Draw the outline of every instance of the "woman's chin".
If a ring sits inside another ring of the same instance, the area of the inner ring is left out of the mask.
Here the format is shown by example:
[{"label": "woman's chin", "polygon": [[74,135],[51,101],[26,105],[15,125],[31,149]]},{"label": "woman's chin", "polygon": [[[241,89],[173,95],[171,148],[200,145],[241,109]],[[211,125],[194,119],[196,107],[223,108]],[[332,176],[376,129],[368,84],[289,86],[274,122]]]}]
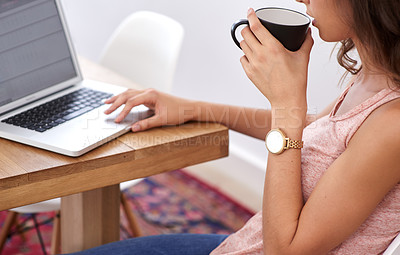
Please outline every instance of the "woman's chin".
[{"label": "woman's chin", "polygon": [[338,42],[343,40],[346,38],[341,39],[343,38],[338,38],[330,35],[324,34],[326,33],[321,32],[321,30],[319,30],[319,35],[322,40],[326,42]]}]

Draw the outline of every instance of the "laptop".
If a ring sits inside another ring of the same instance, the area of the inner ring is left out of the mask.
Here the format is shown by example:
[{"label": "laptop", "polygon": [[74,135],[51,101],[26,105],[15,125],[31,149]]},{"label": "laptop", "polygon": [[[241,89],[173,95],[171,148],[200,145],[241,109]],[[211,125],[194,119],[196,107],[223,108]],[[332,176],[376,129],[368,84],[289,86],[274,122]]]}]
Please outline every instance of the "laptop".
[{"label": "laptop", "polygon": [[122,107],[111,115],[107,115],[103,113],[109,106],[102,103],[105,99],[125,91],[127,88],[91,80],[84,80],[81,74],[63,13],[60,0],[0,0],[0,137],[54,152],[74,157],[79,156],[129,131],[130,126],[135,122],[153,115],[152,111],[142,105],[134,108],[126,119],[118,124],[114,122]]}]

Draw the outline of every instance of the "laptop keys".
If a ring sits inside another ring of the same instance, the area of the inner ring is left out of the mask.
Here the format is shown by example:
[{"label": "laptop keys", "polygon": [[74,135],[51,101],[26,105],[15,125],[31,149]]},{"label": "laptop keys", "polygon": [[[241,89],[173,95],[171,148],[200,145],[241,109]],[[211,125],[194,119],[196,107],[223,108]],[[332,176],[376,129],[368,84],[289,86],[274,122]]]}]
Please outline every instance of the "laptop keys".
[{"label": "laptop keys", "polygon": [[63,119],[67,121],[79,116],[85,113],[90,111],[96,107],[87,106],[83,108],[79,108],[75,111],[67,115],[62,117]]},{"label": "laptop keys", "polygon": [[39,132],[44,132],[67,121],[71,120],[81,115],[101,106],[103,100],[112,96],[112,94],[97,91],[85,88],[79,90],[66,95],[16,115],[2,121],[4,123],[30,129]]}]

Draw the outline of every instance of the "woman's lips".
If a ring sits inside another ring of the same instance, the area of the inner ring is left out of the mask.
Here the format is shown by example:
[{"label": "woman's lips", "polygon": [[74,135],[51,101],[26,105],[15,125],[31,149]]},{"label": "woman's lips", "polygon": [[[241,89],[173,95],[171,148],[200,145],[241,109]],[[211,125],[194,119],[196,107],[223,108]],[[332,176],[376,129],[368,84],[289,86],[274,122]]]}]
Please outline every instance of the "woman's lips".
[{"label": "woman's lips", "polygon": [[315,26],[316,26],[316,20],[314,18],[312,21],[312,25]]},{"label": "woman's lips", "polygon": [[310,17],[312,21],[312,25],[315,26],[316,21],[315,20],[312,16],[313,15],[310,15],[307,11],[306,14]]}]

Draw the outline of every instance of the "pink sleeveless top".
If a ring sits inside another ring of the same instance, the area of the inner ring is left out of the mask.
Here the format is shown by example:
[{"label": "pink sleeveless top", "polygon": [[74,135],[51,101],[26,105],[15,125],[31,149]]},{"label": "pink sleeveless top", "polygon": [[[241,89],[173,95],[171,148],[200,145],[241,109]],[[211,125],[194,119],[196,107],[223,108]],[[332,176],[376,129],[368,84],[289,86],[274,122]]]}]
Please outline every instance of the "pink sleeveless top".
[{"label": "pink sleeveless top", "polygon": [[[304,147],[302,150],[302,184],[304,201],[306,202],[320,178],[333,162],[343,153],[352,137],[371,112],[383,104],[395,99],[400,98],[400,92],[395,92],[388,88],[384,89],[351,110],[344,114],[339,116],[334,116],[334,114],[346,95],[350,87],[343,92],[343,93],[330,114],[317,120],[305,128],[303,132]],[[400,231],[400,184],[397,184],[384,198],[374,211],[354,234],[328,254],[381,254],[385,250]],[[262,227],[262,214],[259,212],[247,222],[245,226],[237,232],[228,237],[224,242],[211,253],[212,255],[223,254],[235,255],[244,254],[263,254]]]}]

